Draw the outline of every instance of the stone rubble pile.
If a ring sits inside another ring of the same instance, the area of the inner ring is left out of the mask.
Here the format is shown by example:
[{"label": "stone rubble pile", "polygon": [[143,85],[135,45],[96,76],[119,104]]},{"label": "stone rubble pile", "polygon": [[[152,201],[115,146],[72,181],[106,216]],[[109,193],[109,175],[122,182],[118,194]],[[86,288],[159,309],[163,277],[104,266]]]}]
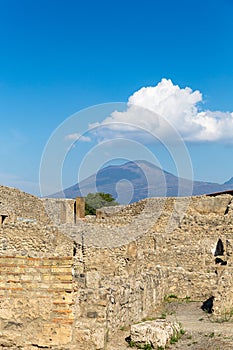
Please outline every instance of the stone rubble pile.
[{"label": "stone rubble pile", "polygon": [[153,321],[149,321],[137,324],[131,326],[130,332],[130,336],[131,342],[137,346],[143,347],[147,344],[151,345],[155,350],[159,347],[165,348],[171,338],[173,337],[177,339],[180,333],[180,325],[176,322],[171,322],[161,319]]}]

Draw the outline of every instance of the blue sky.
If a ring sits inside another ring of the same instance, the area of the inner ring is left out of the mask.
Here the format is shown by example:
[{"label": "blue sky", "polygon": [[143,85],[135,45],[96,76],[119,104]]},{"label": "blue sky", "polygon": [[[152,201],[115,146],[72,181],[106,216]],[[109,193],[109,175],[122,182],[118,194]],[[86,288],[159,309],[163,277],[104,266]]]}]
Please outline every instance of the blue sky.
[{"label": "blue sky", "polygon": [[[38,193],[39,172],[42,154],[46,144],[54,130],[71,115],[85,108],[104,103],[115,102],[127,102],[132,95],[143,87],[156,86],[165,78],[182,91],[186,86],[201,93],[202,97],[195,105],[202,111],[211,111],[214,119],[217,110],[223,114],[219,118],[230,118],[229,113],[233,113],[233,29],[232,25],[233,7],[233,0],[159,1],[154,0],[134,1],[100,1],[44,0],[36,1],[0,0],[0,111],[1,123],[0,132],[1,150],[0,183],[19,188],[31,193]],[[191,157],[195,180],[223,182],[233,176],[231,131],[229,122],[222,129],[219,138],[200,137],[197,133],[189,138],[187,132],[182,135]],[[82,159],[100,140],[100,136],[92,139],[89,134],[90,142],[80,142],[77,155],[75,148],[67,155],[64,167],[64,185],[71,185],[77,179],[77,170]],[[168,171],[174,171],[174,162],[157,146],[150,142],[145,146],[151,151],[158,152],[159,162]],[[176,116],[173,121],[178,129],[183,120]],[[92,121],[101,123],[108,117],[99,115],[97,120]],[[74,134],[80,133],[76,126]],[[137,135],[137,142],[143,142]],[[204,116],[210,117],[210,112]]]}]

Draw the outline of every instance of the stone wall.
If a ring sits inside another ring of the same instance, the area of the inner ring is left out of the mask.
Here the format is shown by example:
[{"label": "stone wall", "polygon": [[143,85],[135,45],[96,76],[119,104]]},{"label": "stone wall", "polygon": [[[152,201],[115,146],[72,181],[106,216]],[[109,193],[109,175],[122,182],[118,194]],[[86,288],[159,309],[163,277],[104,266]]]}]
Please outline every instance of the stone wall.
[{"label": "stone wall", "polygon": [[[232,196],[228,195],[214,197],[194,197],[189,200],[185,212],[179,212],[177,208],[183,208],[187,199],[176,200],[171,198],[165,201],[163,212],[157,217],[156,213],[150,217],[151,225],[147,232],[124,245],[118,247],[104,248],[90,246],[90,239],[84,229],[85,224],[81,230],[83,243],[80,248],[82,252],[75,264],[77,268],[79,279],[79,292],[84,298],[80,297],[81,318],[79,328],[96,323],[106,328],[106,333],[114,332],[121,327],[137,322],[154,314],[158,311],[165,296],[173,294],[180,298],[187,298],[203,301],[215,295],[214,313],[221,318],[223,313],[232,310],[232,249],[233,239]],[[88,225],[93,237],[102,235],[108,232],[111,237],[111,229],[115,226],[130,237],[132,226],[126,226],[136,217],[142,215],[141,222],[144,223],[144,217],[148,218],[148,212],[143,213],[145,206],[145,201],[119,211],[112,216],[106,215],[99,215],[97,221]],[[214,253],[218,239],[223,241],[225,251],[221,258],[227,262],[227,266],[219,266],[215,261]],[[77,231],[77,241],[80,245],[81,239]],[[75,239],[75,231],[69,229],[72,233],[72,238]],[[159,202],[160,198],[149,201]],[[169,229],[172,222],[173,230]]]},{"label": "stone wall", "polygon": [[34,257],[38,257],[49,256],[54,257],[68,256],[73,255],[73,242],[66,236],[59,232],[57,228],[52,226],[45,226],[34,223],[28,222],[30,223],[11,223],[3,225],[0,229],[0,255],[18,255]]},{"label": "stone wall", "polygon": [[39,347],[57,346],[70,343],[72,339],[72,326],[74,322],[74,315],[75,293],[72,281],[72,257],[50,258],[37,258],[18,256],[0,256],[0,272],[1,276],[0,287],[0,320],[1,332],[0,345],[5,346],[15,346],[19,347],[29,345]]},{"label": "stone wall", "polygon": [[68,237],[64,236],[54,227],[40,226],[35,223],[17,223],[15,224],[5,224],[0,229],[0,306],[0,324],[1,332],[0,345],[20,348],[25,346],[34,347],[40,347],[59,346],[70,343],[72,339],[74,319],[74,308],[76,297],[76,292],[74,284],[72,271],[73,267],[73,243]]},{"label": "stone wall", "polygon": [[[1,195],[1,200],[6,210],[7,202],[17,218],[26,218],[31,220],[13,220],[0,226],[0,269],[1,273],[0,290],[0,324],[1,338],[0,345],[25,348],[46,347],[57,349],[101,350],[105,348],[109,336],[120,328],[149,317],[159,312],[164,298],[172,294],[178,297],[204,301],[211,296],[215,296],[214,309],[216,317],[231,313],[233,305],[232,261],[233,253],[233,208],[232,195],[224,195],[213,197],[202,196],[189,198],[157,198],[145,200],[111,212],[104,210],[100,211],[97,219],[88,217],[84,220],[74,220],[74,200],[41,200],[31,196],[4,188]],[[60,208],[54,220],[58,227],[51,226],[41,203],[49,203],[50,208]],[[216,264],[214,255],[219,238],[223,241],[224,251],[220,257],[227,265]],[[29,203],[21,204],[28,199]]]},{"label": "stone wall", "polygon": [[4,212],[6,211],[10,218],[5,222],[12,222],[19,221],[19,222],[26,221],[35,221],[47,224],[50,222],[50,218],[48,217],[47,213],[44,208],[43,203],[36,197],[32,195],[23,192],[17,189],[7,187],[3,186],[0,186],[0,203],[4,208]]},{"label": "stone wall", "polygon": [[[76,221],[76,215],[80,218],[83,214],[85,207],[85,199],[80,197],[75,200],[73,199],[39,198],[16,189],[3,186],[0,186],[0,224],[2,224],[1,216],[4,216],[4,223],[23,222],[35,222],[39,223],[59,225],[67,223],[74,224]],[[78,203],[76,207],[76,202]]]},{"label": "stone wall", "polygon": [[71,199],[64,199],[46,198],[42,198],[41,201],[53,224],[56,225],[60,225],[66,223],[74,224],[75,222],[75,200]]}]

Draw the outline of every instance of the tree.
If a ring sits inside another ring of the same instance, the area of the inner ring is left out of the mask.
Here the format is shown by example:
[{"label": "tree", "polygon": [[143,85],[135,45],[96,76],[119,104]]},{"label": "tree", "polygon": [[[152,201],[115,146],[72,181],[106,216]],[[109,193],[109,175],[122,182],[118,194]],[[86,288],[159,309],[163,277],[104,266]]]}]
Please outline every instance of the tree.
[{"label": "tree", "polygon": [[85,214],[88,215],[95,215],[96,213],[96,209],[100,209],[102,207],[119,205],[118,204],[112,196],[112,195],[108,193],[99,192],[97,193],[90,193],[86,196],[85,201]]}]

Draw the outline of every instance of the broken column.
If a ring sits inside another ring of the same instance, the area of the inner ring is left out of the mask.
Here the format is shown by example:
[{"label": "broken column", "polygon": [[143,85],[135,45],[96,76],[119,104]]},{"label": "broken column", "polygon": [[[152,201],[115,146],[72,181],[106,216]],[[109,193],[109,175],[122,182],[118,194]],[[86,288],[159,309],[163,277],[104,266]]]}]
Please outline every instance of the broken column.
[{"label": "broken column", "polygon": [[80,218],[84,218],[85,216],[85,198],[83,197],[76,197],[75,208],[75,217],[76,219]]}]

